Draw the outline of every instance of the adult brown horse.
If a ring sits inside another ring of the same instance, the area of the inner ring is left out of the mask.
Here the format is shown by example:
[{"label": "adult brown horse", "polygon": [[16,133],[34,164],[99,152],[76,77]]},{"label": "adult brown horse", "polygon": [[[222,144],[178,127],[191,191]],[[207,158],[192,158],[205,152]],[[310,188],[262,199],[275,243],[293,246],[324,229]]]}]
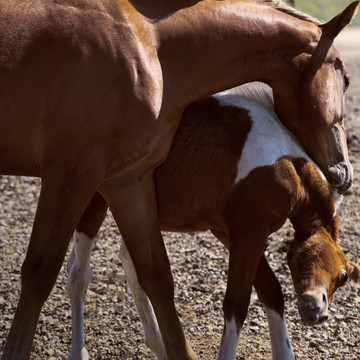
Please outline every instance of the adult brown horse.
[{"label": "adult brown horse", "polygon": [[173,285],[168,260],[159,228],[153,173],[154,168],[166,158],[184,107],[193,100],[248,81],[260,80],[269,84],[274,90],[275,106],[281,121],[303,142],[305,148],[322,169],[330,182],[343,193],[352,183],[352,171],[349,163],[342,120],[343,116],[344,93],[348,80],[343,62],[332,44],[335,37],[350,22],[360,1],[352,2],[339,16],[322,26],[285,13],[293,10],[278,11],[268,0],[255,2],[246,0],[206,1],[179,0],[175,2],[134,0],[35,0],[27,2],[0,0],[0,153],[0,174],[42,176],[42,188],[28,251],[21,271],[22,285],[20,298],[2,359],[28,359],[40,310],[55,281],[73,232],[94,192],[98,189],[110,206],[135,266],[140,284],[152,302],[169,359],[196,359],[183,334],[173,301]]}]

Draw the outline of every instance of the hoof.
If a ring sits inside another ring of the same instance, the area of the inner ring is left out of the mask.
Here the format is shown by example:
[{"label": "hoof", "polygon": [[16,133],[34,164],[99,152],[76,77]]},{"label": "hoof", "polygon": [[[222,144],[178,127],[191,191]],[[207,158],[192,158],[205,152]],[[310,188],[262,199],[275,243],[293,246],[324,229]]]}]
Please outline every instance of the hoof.
[{"label": "hoof", "polygon": [[80,352],[76,351],[77,352],[70,351],[70,353],[68,359],[69,360],[89,360],[89,354],[85,347],[83,347]]}]

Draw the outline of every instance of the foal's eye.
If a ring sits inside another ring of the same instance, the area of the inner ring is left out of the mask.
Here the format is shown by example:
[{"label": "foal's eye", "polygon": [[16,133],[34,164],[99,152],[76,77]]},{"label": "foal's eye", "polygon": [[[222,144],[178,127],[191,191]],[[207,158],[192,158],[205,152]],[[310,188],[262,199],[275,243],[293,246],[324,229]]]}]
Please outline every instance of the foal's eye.
[{"label": "foal's eye", "polygon": [[348,275],[346,271],[344,271],[341,276],[340,282],[340,286],[342,286],[346,283],[348,279]]},{"label": "foal's eye", "polygon": [[344,78],[344,92],[347,90],[350,84],[350,77],[347,75],[345,75]]}]

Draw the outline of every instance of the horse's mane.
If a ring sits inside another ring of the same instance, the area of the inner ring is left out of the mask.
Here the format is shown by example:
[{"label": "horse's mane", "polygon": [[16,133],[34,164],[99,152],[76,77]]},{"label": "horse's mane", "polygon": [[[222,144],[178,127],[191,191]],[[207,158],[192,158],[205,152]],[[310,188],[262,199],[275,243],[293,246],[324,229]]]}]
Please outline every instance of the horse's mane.
[{"label": "horse's mane", "polygon": [[251,0],[254,2],[265,5],[269,6],[275,9],[290,15],[300,19],[301,20],[308,21],[318,25],[322,24],[323,23],[319,20],[313,17],[294,8],[287,4],[282,0]]}]

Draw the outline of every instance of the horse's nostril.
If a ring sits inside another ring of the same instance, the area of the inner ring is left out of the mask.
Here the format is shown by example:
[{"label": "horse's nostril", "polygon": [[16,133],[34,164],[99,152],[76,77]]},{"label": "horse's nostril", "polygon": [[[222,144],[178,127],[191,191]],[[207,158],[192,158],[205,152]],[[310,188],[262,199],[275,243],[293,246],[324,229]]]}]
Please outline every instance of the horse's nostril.
[{"label": "horse's nostril", "polygon": [[322,299],[325,304],[327,303],[327,299],[325,294],[323,294]]}]

